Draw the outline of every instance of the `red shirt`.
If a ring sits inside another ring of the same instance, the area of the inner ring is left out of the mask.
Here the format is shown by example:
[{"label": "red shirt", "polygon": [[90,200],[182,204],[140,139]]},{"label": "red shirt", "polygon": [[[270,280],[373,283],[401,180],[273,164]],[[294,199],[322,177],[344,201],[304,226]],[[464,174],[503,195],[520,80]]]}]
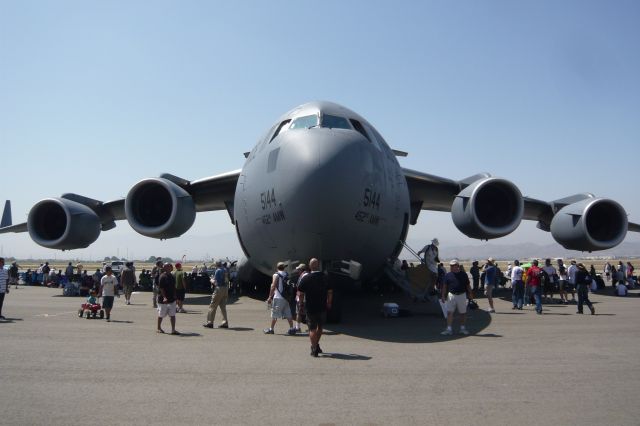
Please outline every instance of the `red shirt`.
[{"label": "red shirt", "polygon": [[528,271],[527,274],[528,280],[528,285],[531,286],[536,286],[540,285],[540,279],[539,275],[541,270],[539,267],[535,266],[531,266]]}]

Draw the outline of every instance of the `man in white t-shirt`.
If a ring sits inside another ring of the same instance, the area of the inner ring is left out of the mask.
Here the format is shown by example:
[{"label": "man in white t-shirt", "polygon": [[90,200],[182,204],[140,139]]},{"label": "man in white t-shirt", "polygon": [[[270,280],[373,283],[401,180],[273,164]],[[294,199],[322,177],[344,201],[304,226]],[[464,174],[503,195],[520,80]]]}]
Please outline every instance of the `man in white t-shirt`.
[{"label": "man in white t-shirt", "polygon": [[511,274],[510,278],[512,283],[512,301],[513,305],[512,309],[522,310],[524,302],[524,290],[525,288],[523,278],[523,269],[520,265],[519,260],[515,260],[511,269]]},{"label": "man in white t-shirt", "polygon": [[277,265],[277,271],[273,274],[271,287],[269,296],[267,300],[271,307],[271,323],[270,327],[264,330],[264,334],[274,334],[274,327],[278,318],[285,318],[288,322],[290,327],[288,331],[288,335],[295,335],[296,331],[293,325],[292,316],[289,300],[288,300],[283,296],[285,283],[288,279],[288,275],[285,270],[285,263],[279,262]]},{"label": "man in white t-shirt", "polygon": [[103,300],[102,307],[104,308],[106,315],[106,321],[110,323],[110,313],[112,309],[117,289],[116,288],[118,284],[117,278],[113,274],[111,266],[105,266],[105,275],[101,278],[99,294],[102,296]]}]

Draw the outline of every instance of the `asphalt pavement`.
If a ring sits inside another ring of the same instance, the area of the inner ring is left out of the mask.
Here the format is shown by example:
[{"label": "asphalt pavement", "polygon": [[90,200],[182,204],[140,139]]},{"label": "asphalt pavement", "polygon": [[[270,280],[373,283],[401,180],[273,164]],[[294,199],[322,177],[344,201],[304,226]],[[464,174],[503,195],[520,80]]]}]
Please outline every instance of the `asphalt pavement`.
[{"label": "asphalt pavement", "polygon": [[[110,324],[103,320],[78,318],[77,312],[83,298],[61,296],[61,290],[38,287],[22,287],[6,295],[3,314],[8,320],[0,322],[0,425],[225,424],[381,425],[396,424],[473,425],[640,425],[640,406],[636,400],[640,385],[638,293],[628,298],[593,294],[597,315],[577,315],[575,305],[545,305],[544,315],[536,315],[532,306],[515,312],[506,298],[496,300],[496,314],[473,310],[468,321],[469,336],[440,336],[445,324],[436,305],[412,302],[400,295],[368,295],[346,300],[343,324],[329,325],[320,343],[325,353],[318,358],[310,357],[308,335],[287,336],[287,321],[278,321],[275,335],[262,334],[270,319],[264,302],[242,296],[228,306],[230,329],[203,329],[209,298],[205,295],[188,295],[187,313],[176,316],[180,336],[155,333],[156,316],[149,293],[133,294],[133,305],[124,305],[124,298],[116,299]],[[384,302],[396,302],[411,313],[408,317],[384,318],[379,313]],[[487,308],[486,300],[479,299],[480,308]],[[163,328],[170,330],[168,317]],[[219,311],[215,327],[222,319]]]}]

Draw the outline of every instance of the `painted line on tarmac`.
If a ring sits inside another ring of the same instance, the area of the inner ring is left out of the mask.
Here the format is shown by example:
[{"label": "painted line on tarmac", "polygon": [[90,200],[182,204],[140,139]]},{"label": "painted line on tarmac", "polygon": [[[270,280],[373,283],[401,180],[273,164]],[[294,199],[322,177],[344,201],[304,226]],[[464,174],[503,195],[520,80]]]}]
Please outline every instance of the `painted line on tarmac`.
[{"label": "painted line on tarmac", "polygon": [[53,314],[49,314],[45,313],[43,314],[39,314],[33,315],[36,317],[44,317],[48,318],[51,317],[55,317],[63,315],[65,315],[73,313],[78,314],[78,313],[77,309],[76,311],[62,312],[63,313]]}]

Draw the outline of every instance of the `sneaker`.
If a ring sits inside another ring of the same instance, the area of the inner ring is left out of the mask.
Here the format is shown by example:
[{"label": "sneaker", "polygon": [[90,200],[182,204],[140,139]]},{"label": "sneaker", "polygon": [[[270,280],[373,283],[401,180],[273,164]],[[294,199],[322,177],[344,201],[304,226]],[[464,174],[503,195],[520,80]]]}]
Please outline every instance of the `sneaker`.
[{"label": "sneaker", "polygon": [[323,352],[319,345],[318,345],[316,349],[316,351],[318,354],[322,354]]},{"label": "sneaker", "polygon": [[296,333],[296,332],[295,328],[290,328],[287,333],[289,335],[295,335]]},{"label": "sneaker", "polygon": [[106,318],[106,322],[110,322],[111,321],[110,318]]},{"label": "sneaker", "polygon": [[294,328],[293,330],[297,333],[301,332],[301,329],[298,327],[294,327]]},{"label": "sneaker", "polygon": [[202,325],[204,326],[202,327],[213,329],[214,327],[213,328],[213,323],[206,323]]},{"label": "sneaker", "polygon": [[487,310],[489,313],[495,313],[495,309],[491,309],[491,308]]},{"label": "sneaker", "polygon": [[6,318],[4,316],[0,315],[0,319],[5,320]]},{"label": "sneaker", "polygon": [[318,357],[319,353],[317,350],[312,347],[311,346],[310,356],[317,357]]},{"label": "sneaker", "polygon": [[227,329],[229,328],[228,323],[224,323],[220,325],[219,328]]},{"label": "sneaker", "polygon": [[467,329],[465,328],[460,328],[459,333],[459,334],[464,335],[468,335],[469,333]]},{"label": "sneaker", "polygon": [[583,314],[583,312],[581,311],[577,311],[576,314]]},{"label": "sneaker", "polygon": [[595,307],[592,306],[590,307],[591,315],[595,315]]},{"label": "sneaker", "polygon": [[441,335],[445,336],[449,336],[453,334],[451,329],[448,329],[448,328],[442,332],[441,331]]},{"label": "sneaker", "polygon": [[264,334],[274,334],[274,330],[272,328],[268,328],[263,330]]}]

